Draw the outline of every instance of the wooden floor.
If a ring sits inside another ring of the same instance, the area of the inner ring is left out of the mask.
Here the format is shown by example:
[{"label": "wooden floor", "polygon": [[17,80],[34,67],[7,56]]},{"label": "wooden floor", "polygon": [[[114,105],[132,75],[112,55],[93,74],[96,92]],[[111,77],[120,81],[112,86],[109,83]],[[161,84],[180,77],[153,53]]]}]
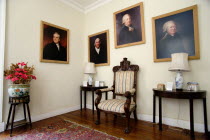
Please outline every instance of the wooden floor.
[{"label": "wooden floor", "polygon": [[[99,125],[95,125],[96,115],[96,111],[94,115],[92,114],[92,110],[87,109],[82,111],[79,110],[54,117],[39,121],[32,124],[32,129],[42,126],[45,126],[51,123],[62,120],[63,119],[68,119],[70,120],[89,127],[109,134],[120,138],[124,138],[126,140],[189,140],[191,139],[188,130],[178,129],[180,128],[171,127],[164,125],[163,126],[163,130],[162,132],[158,130],[158,125],[150,122],[140,121],[135,122],[132,118],[131,123],[131,129],[132,129],[130,134],[124,134],[123,129],[124,131],[125,125],[124,123],[126,118],[118,117],[116,122],[114,123],[113,118],[114,120],[114,116],[110,114],[106,115],[103,112],[101,115],[101,124]],[[22,127],[15,128],[13,132],[13,136],[20,134],[27,131],[30,131],[29,127],[22,126]],[[200,133],[195,133],[195,139],[198,140],[209,140],[204,134]],[[9,131],[4,131],[6,132],[0,133],[0,139],[4,139],[9,136]]]}]

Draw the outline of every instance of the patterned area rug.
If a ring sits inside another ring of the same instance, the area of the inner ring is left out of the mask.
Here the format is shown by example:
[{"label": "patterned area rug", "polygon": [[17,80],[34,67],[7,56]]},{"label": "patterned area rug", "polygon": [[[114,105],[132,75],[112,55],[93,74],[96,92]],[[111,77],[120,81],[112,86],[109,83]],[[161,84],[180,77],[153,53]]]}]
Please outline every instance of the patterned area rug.
[{"label": "patterned area rug", "polygon": [[45,127],[41,127],[39,128],[33,129],[20,135],[15,136],[5,139],[8,140],[123,140],[123,139],[115,137],[99,131],[89,128],[68,120],[63,120],[52,124]]}]

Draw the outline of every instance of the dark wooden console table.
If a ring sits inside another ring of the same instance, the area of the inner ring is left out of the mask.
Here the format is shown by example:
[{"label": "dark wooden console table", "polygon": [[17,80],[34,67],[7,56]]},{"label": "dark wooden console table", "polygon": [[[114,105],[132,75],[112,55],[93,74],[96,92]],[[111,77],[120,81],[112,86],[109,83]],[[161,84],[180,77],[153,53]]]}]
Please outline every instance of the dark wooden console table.
[{"label": "dark wooden console table", "polygon": [[[92,111],[94,114],[94,94],[97,89],[101,89],[108,88],[108,86],[99,87],[89,86],[80,86],[80,108],[82,112],[82,91],[84,91],[84,109],[86,109],[86,95],[87,91],[91,91],[92,93]],[[107,101],[108,96],[106,91],[106,97],[105,97]]]},{"label": "dark wooden console table", "polygon": [[174,91],[163,91],[155,89],[153,89],[154,94],[153,95],[153,123],[155,123],[156,109],[156,96],[160,97],[159,98],[159,130],[163,131],[162,130],[162,98],[166,98],[183,99],[189,99],[190,111],[190,133],[193,138],[194,136],[194,124],[193,107],[193,100],[196,99],[202,99],[203,101],[204,116],[204,120],[205,134],[209,135],[208,134],[207,117],[206,97],[206,91],[202,90],[196,91],[190,91],[186,90],[180,91],[172,90]]}]

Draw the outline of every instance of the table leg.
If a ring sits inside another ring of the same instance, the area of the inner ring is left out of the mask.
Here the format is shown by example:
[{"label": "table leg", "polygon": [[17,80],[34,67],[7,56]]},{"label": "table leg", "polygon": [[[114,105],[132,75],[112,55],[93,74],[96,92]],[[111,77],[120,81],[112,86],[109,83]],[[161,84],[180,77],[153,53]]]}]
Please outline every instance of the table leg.
[{"label": "table leg", "polygon": [[105,98],[107,101],[108,97],[107,92],[105,92]]},{"label": "table leg", "polygon": [[80,88],[80,109],[82,112],[82,90]]},{"label": "table leg", "polygon": [[24,116],[25,121],[26,119],[26,114],[25,103],[23,103]]},{"label": "table leg", "polygon": [[84,109],[86,109],[86,91],[84,91]]},{"label": "table leg", "polygon": [[153,123],[157,122],[156,121],[155,119],[156,113],[156,97],[157,96],[153,95]]},{"label": "table leg", "polygon": [[94,91],[92,91],[92,112],[94,115]]},{"label": "table leg", "polygon": [[162,131],[162,103],[160,95],[159,98],[159,130]]},{"label": "table leg", "polygon": [[10,107],[8,117],[6,127],[5,131],[8,129],[10,118],[12,110],[12,105],[10,105]]},{"label": "table leg", "polygon": [[14,121],[15,115],[15,111],[16,105],[13,105],[13,112],[11,125],[10,136],[11,137],[12,136],[13,128]]},{"label": "table leg", "polygon": [[208,134],[208,128],[207,123],[208,125],[207,120],[207,112],[206,101],[206,97],[205,99],[204,97],[203,102],[204,116],[204,123],[205,129],[205,133]]},{"label": "table leg", "polygon": [[190,101],[190,132],[192,137],[194,137],[194,122],[193,109],[193,99],[188,100]]},{"label": "table leg", "polygon": [[32,127],[31,117],[30,110],[29,105],[30,104],[26,103],[28,114],[29,121],[30,125],[30,129],[32,129]]}]

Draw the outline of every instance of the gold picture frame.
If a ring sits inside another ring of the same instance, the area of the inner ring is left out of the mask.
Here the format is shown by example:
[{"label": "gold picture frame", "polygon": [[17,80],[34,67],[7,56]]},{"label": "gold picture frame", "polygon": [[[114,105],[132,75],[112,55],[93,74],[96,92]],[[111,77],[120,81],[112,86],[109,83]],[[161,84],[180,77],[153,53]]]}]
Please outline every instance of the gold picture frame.
[{"label": "gold picture frame", "polygon": [[[104,30],[106,31],[102,31],[88,36],[88,61],[91,62],[95,63],[95,66],[106,66],[110,65],[110,51],[109,42],[110,44],[109,39],[109,30]],[[101,43],[97,45],[100,46],[99,52],[96,51],[96,45],[97,47],[96,43],[98,43],[96,42]]]},{"label": "gold picture frame", "polygon": [[[171,61],[171,54],[174,53],[184,52],[189,54],[189,59],[191,60],[196,59],[200,59],[199,37],[198,24],[198,18],[197,5],[194,5],[189,7],[175,11],[165,14],[158,16],[152,18],[153,36],[153,52],[154,62],[160,62]],[[171,27],[171,31],[170,32],[169,27]]]},{"label": "gold picture frame", "polygon": [[[144,15],[143,2],[139,2],[141,3],[138,3],[129,7],[123,9],[114,13],[113,15],[114,19],[114,32],[115,48],[119,48],[131,46],[135,45],[144,44],[145,42],[145,34],[144,19]],[[129,18],[129,17],[131,22],[123,22],[127,19],[125,18]]]},{"label": "gold picture frame", "polygon": [[69,64],[69,29],[64,28],[44,21],[41,21],[40,34],[40,62],[52,63],[56,63]]}]

